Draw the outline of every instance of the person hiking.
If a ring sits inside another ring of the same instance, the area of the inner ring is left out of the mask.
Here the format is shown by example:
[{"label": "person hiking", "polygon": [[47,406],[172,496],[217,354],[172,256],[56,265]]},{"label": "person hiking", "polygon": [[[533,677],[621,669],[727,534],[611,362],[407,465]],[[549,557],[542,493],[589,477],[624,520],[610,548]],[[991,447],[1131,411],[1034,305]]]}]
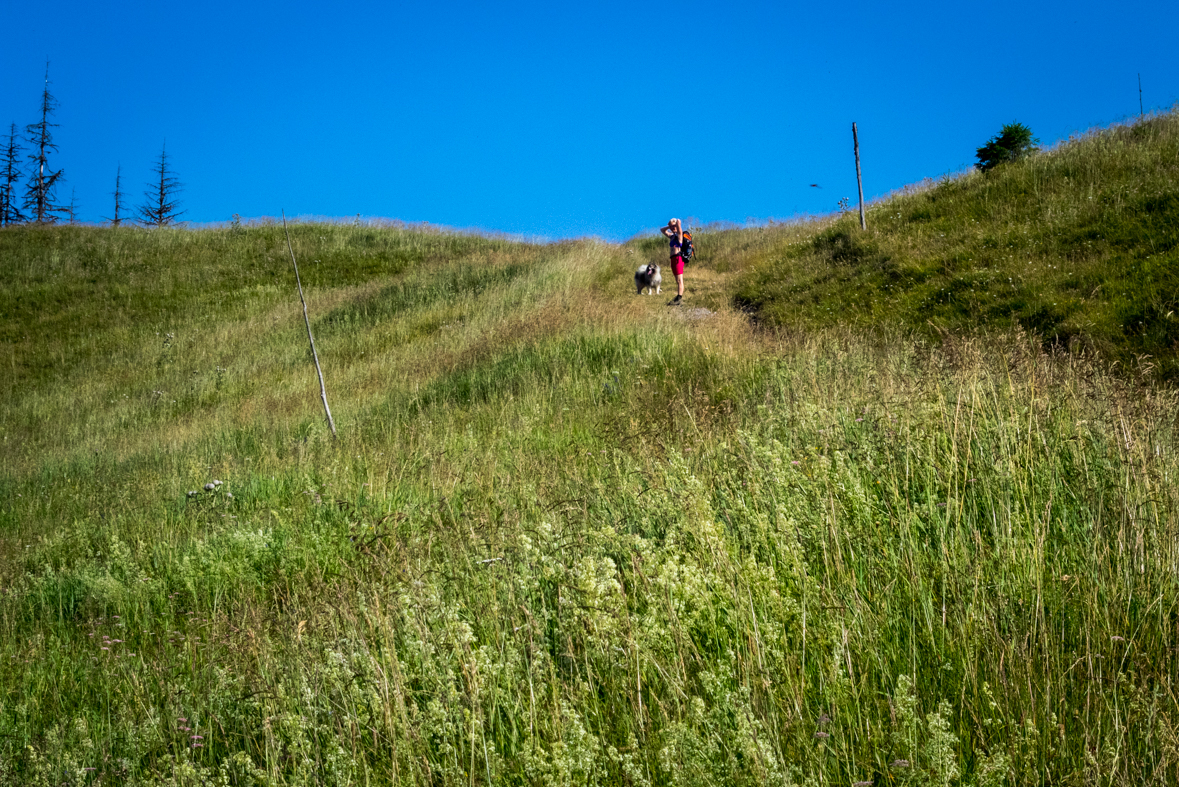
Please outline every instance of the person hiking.
[{"label": "person hiking", "polygon": [[683,241],[683,232],[680,220],[676,218],[671,218],[666,226],[661,228],[661,232],[670,240],[670,266],[674,274],[677,285],[677,294],[671,302],[672,305],[679,305],[682,301],[684,290],[684,261],[681,253]]}]

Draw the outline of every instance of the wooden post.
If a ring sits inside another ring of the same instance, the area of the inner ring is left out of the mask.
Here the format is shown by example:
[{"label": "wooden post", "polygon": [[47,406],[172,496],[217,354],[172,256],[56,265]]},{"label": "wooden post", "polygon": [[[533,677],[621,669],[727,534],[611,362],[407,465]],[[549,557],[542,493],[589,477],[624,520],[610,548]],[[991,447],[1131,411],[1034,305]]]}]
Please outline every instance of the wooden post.
[{"label": "wooden post", "polygon": [[866,220],[864,206],[864,202],[860,161],[858,139],[857,124],[853,122],[853,137],[857,179],[859,198],[859,209],[861,228],[866,231]]},{"label": "wooden post", "polygon": [[1140,103],[1140,120],[1144,115],[1143,104],[1142,91],[1141,80],[1141,76],[1139,72],[1138,76],[1138,80]]},{"label": "wooden post", "polygon": [[328,403],[325,384],[313,339],[306,303],[301,286],[297,264],[287,229],[284,210],[282,215],[284,230],[295,273],[298,290],[302,304],[306,327],[321,390],[321,397],[327,420],[334,439],[338,436]]}]

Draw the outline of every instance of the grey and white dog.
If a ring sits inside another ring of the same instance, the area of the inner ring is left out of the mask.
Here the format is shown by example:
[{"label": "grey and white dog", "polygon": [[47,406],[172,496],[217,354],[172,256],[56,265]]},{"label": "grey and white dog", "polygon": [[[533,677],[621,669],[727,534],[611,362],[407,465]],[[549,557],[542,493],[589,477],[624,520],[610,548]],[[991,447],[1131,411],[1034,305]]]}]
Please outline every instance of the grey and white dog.
[{"label": "grey and white dog", "polygon": [[643,294],[643,290],[647,289],[650,295],[652,291],[656,294],[661,294],[661,284],[662,280],[659,265],[653,263],[640,266],[635,273],[635,282],[637,294]]}]

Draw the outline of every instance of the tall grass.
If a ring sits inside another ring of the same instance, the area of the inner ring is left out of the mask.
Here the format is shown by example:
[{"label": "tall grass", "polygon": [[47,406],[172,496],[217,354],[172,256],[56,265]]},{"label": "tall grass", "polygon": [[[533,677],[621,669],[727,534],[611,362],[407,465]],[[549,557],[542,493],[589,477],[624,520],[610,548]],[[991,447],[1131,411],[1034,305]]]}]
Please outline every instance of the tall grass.
[{"label": "tall grass", "polygon": [[[70,510],[78,520],[46,528],[15,557],[4,607],[7,762],[24,779],[53,778],[62,762],[119,779],[229,774],[232,782],[742,783],[755,781],[952,783],[956,774],[979,783],[1165,783],[1174,778],[1175,521],[1173,395],[1126,390],[1124,383],[1017,343],[996,350],[965,341],[951,349],[857,346],[835,336],[784,346],[764,365],[630,340],[607,342],[627,362],[619,372],[577,373],[596,352],[565,344],[547,357],[571,361],[554,387],[388,405],[380,423],[334,447],[314,438],[290,457],[247,454],[227,465],[216,491],[137,500],[133,468],[43,476],[19,485],[10,515],[23,522]],[[696,370],[686,387],[661,360]],[[522,361],[511,370],[530,380],[538,368]]]}]

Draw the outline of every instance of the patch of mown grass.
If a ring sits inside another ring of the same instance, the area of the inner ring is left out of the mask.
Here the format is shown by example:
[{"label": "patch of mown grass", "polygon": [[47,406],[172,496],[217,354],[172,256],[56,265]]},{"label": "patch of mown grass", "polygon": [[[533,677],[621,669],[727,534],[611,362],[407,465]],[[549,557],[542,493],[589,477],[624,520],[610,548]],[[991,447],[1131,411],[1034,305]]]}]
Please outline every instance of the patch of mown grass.
[{"label": "patch of mown grass", "polygon": [[1090,134],[1020,162],[929,184],[925,189],[879,202],[870,211],[869,231],[863,234],[850,216],[802,243],[789,240],[745,271],[737,288],[737,301],[771,324],[818,326],[844,322],[863,327],[888,322],[927,332],[1010,328],[1017,325],[1041,335],[1045,342],[1097,348],[1109,359],[1125,363],[1148,354],[1164,377],[1179,375],[1179,295],[1179,116],[1172,113]]},{"label": "patch of mown grass", "polygon": [[529,269],[525,264],[490,265],[485,261],[459,263],[435,263],[416,270],[414,274],[356,302],[333,310],[320,321],[321,328],[354,330],[360,325],[373,325],[390,318],[403,316],[410,310],[434,305],[440,302],[471,298],[482,294],[487,288],[506,285]]},{"label": "patch of mown grass", "polygon": [[[193,232],[178,229],[104,228],[14,226],[0,231],[0,340],[6,349],[6,384],[10,387],[61,378],[90,364],[104,362],[114,349],[108,341],[117,327],[134,334],[165,333],[197,316],[212,320],[242,309],[258,310],[288,301],[291,265],[281,225]],[[313,289],[345,287],[421,268],[529,248],[521,244],[473,235],[330,225],[292,225],[292,242],[306,286]]]}]

